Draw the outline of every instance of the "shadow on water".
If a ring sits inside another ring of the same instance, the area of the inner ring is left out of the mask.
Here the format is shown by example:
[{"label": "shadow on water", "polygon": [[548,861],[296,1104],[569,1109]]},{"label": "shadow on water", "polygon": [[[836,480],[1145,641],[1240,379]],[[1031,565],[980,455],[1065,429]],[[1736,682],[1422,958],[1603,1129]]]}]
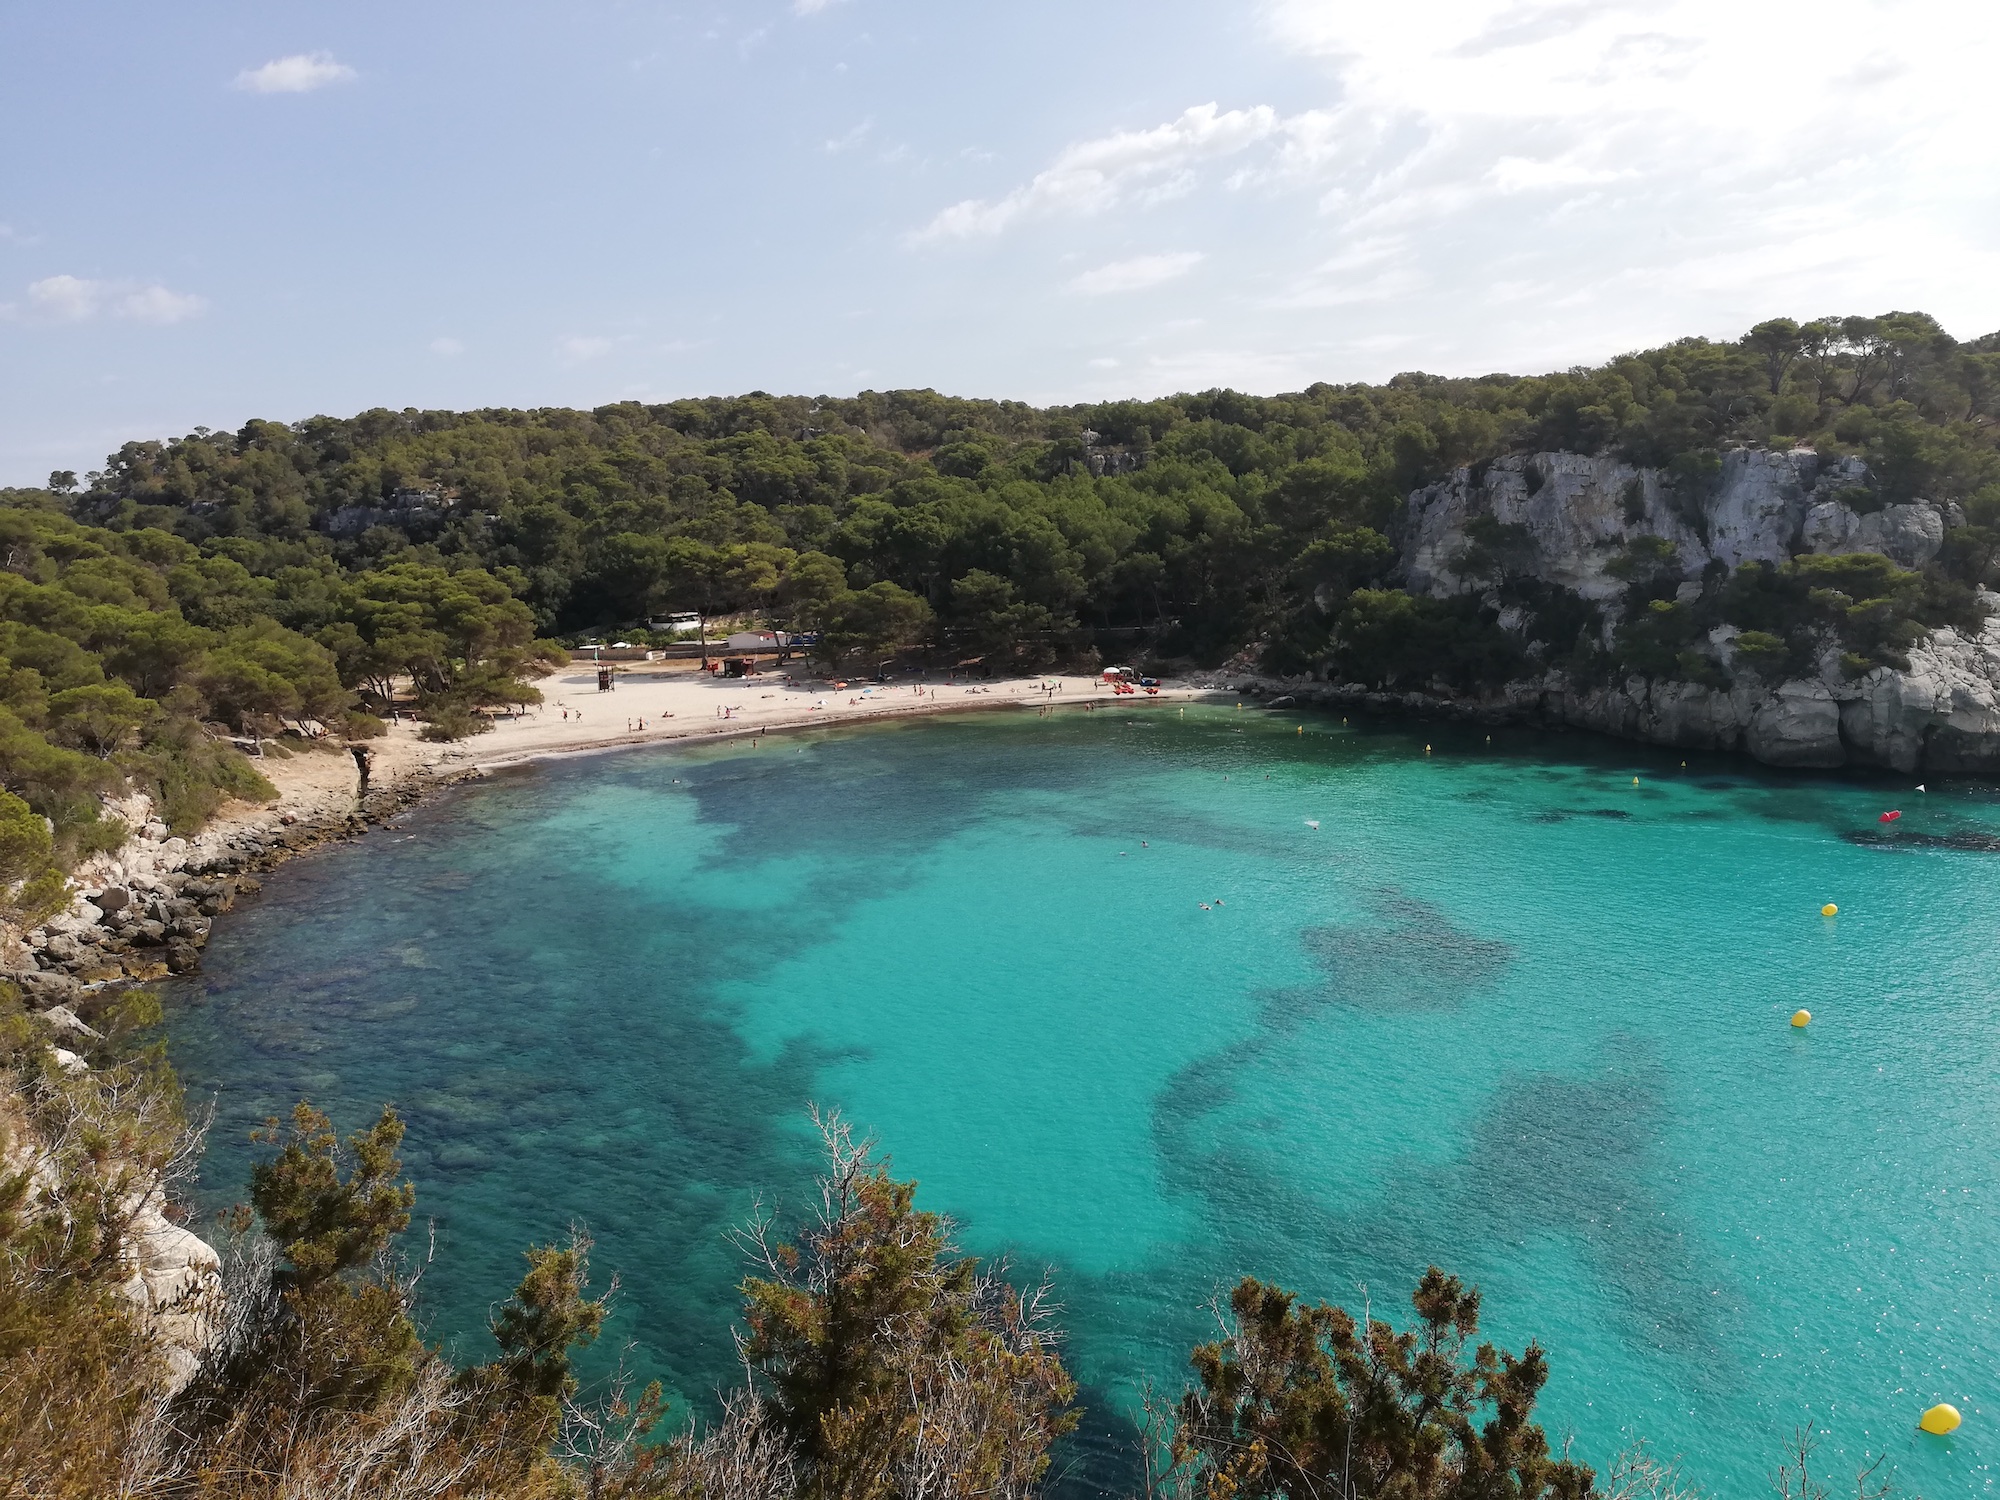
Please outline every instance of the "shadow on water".
[{"label": "shadow on water", "polygon": [[1720,1334],[1723,1323],[1741,1313],[1740,1298],[1703,1254],[1674,1202],[1655,1186],[1664,1177],[1656,1146],[1664,1130],[1670,1079],[1648,1045],[1615,1038],[1593,1076],[1521,1075],[1508,1079],[1479,1118],[1462,1158],[1424,1184],[1440,1229],[1465,1250],[1483,1244],[1524,1246],[1539,1236],[1558,1236],[1579,1250],[1625,1325],[1627,1339],[1668,1352],[1692,1368],[1712,1373],[1726,1359]]},{"label": "shadow on water", "polygon": [[1459,929],[1437,905],[1386,887],[1369,895],[1365,902],[1378,921],[1367,924],[1327,924],[1304,927],[1299,936],[1304,949],[1325,976],[1325,990],[1312,996],[1288,990],[1266,1001],[1266,1015],[1276,1030],[1289,1030],[1301,1022],[1305,1010],[1321,1003],[1343,1004],[1379,1011],[1413,1010],[1455,1006],[1496,979],[1514,955],[1508,944]]},{"label": "shadow on water", "polygon": [[1844,829],[1840,836],[1850,844],[1893,852],[1912,852],[1920,850],[1942,850],[1979,853],[2000,853],[2000,834],[1974,830],[1961,830],[1940,834],[1914,830],[1885,831],[1872,829]]}]

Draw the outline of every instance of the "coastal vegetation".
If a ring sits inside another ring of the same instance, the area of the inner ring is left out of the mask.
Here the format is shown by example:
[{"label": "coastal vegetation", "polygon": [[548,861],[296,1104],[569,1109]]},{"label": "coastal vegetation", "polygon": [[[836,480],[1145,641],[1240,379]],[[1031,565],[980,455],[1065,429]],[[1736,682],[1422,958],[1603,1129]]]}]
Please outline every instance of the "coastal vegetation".
[{"label": "coastal vegetation", "polygon": [[[1721,685],[1717,660],[1696,643],[1721,624],[1741,632],[1730,670],[1773,683],[1834,645],[1847,672],[1903,663],[1908,646],[1939,625],[1976,625],[1976,587],[2000,578],[2000,334],[1960,343],[1922,313],[1764,322],[1734,342],[1691,338],[1591,367],[1537,377],[1400,375],[1382,385],[1329,385],[1265,399],[1229,391],[1045,409],[908,391],[814,398],[752,395],[575,410],[379,411],[125,443],[100,471],[0,493],[0,860],[11,916],[30,923],[62,899],[64,869],[126,835],[105,798],[140,788],[174,832],[192,831],[226,797],[265,794],[254,760],[272,736],[365,737],[389,713],[416,712],[434,740],[479,732],[494,712],[539,701],[532,678],[564,658],[555,641],[639,629],[659,611],[756,618],[816,636],[823,661],[864,665],[906,651],[1029,669],[1106,654],[1210,665],[1248,647],[1272,670],[1477,691],[1525,671],[1531,643],[1499,624],[1504,608],[1529,609],[1551,650],[1535,660],[1585,683],[1649,673]],[[1518,528],[1477,517],[1459,566],[1480,586],[1437,598],[1404,587],[1392,535],[1412,489],[1518,451],[1606,454],[1658,471],[1684,500],[1715,480],[1723,450],[1750,443],[1866,460],[1843,501],[1863,513],[1921,496],[1952,508],[1942,551],[1921,569],[1859,554],[1753,566],[1689,601],[1661,538],[1641,538],[1619,562],[1628,594],[1608,635],[1600,607],[1522,573]]]},{"label": "coastal vegetation", "polygon": [[[1943,554],[1926,582],[1867,578],[1848,646],[1858,658],[1881,658],[1902,632],[1962,613],[1967,586],[1994,578],[2000,536],[2000,334],[1960,343],[1922,313],[1765,322],[1733,342],[1691,338],[1556,375],[1453,378],[1404,373],[1381,385],[1320,385],[1268,399],[1229,391],[1053,408],[898,391],[839,398],[748,396],[568,410],[384,411],[128,443],[64,500],[76,516],[108,530],[166,532],[237,566],[232,591],[403,568],[480,572],[502,583],[546,636],[635,627],[655,611],[755,614],[784,627],[827,632],[829,655],[885,653],[915,645],[1030,664],[1110,642],[1144,644],[1162,657],[1212,662],[1249,644],[1286,671],[1326,660],[1366,680],[1421,673],[1485,682],[1519,666],[1479,600],[1415,598],[1399,589],[1390,534],[1412,489],[1513,452],[1607,453],[1661,474],[1684,500],[1715,480],[1724,449],[1752,444],[1864,458],[1869,479],[1847,498],[1861,512],[1922,497],[1959,506]],[[1745,584],[1743,606],[1809,630],[1843,582],[1792,575]],[[1656,656],[1688,622],[1675,620],[1582,654],[1572,669],[1610,675]],[[1508,550],[1504,527],[1481,543],[1504,584]],[[1657,589],[1663,569],[1633,559],[1633,589]],[[333,623],[324,609],[283,623],[314,636]]]},{"label": "coastal vegetation", "polygon": [[318,742],[371,737],[399,701],[425,715],[441,735],[471,732],[476,709],[540,701],[529,679],[556,653],[535,641],[531,614],[502,581],[479,569],[398,560],[377,568],[348,569],[309,548],[258,553],[256,573],[226,545],[202,546],[158,529],[86,527],[62,512],[52,495],[12,491],[0,500],[0,895],[8,920],[27,927],[67,902],[65,872],[91,853],[119,848],[130,831],[111,804],[141,790],[170,834],[192,834],[230,797],[266,800],[273,794],[255,759]]}]

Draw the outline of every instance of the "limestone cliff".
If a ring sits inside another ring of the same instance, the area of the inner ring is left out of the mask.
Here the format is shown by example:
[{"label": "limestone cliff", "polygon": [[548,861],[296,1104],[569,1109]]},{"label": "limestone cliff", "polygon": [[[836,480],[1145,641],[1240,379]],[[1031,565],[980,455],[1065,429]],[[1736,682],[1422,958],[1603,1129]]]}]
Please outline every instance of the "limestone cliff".
[{"label": "limestone cliff", "polygon": [[1410,496],[1401,537],[1402,565],[1412,592],[1443,595],[1472,586],[1453,566],[1468,548],[1467,523],[1480,516],[1525,527],[1534,549],[1527,569],[1535,576],[1605,605],[1616,600],[1625,584],[1606,570],[1622,551],[1641,537],[1659,537],[1674,545],[1683,575],[1697,579],[1713,561],[1732,569],[1744,561],[1780,562],[1798,553],[1880,552],[1906,567],[1921,567],[1938,556],[1952,509],[1923,502],[1870,507],[1868,469],[1855,457],[1824,465],[1812,450],[1735,449],[1723,456],[1719,477],[1697,499],[1683,500],[1666,476],[1603,456],[1551,453],[1506,456],[1484,467],[1467,468]]},{"label": "limestone cliff", "polygon": [[[1404,583],[1412,593],[1436,596],[1483,591],[1472,524],[1483,516],[1509,529],[1516,574],[1569,590],[1602,610],[1606,643],[1617,626],[1626,584],[1611,567],[1639,538],[1658,537],[1671,547],[1682,599],[1698,598],[1707,580],[1750,560],[1780,563],[1799,554],[1881,553],[1906,568],[1922,568],[1937,559],[1948,527],[1963,523],[1950,503],[1876,504],[1868,470],[1857,458],[1826,462],[1809,449],[1779,452],[1745,447],[1723,455],[1720,473],[1692,497],[1659,471],[1636,468],[1610,457],[1557,453],[1511,455],[1411,493],[1397,536]],[[1612,686],[1579,687],[1560,671],[1507,684],[1486,708],[1666,745],[1743,751],[1768,764],[1811,767],[1876,766],[1905,771],[2000,771],[2000,597],[1981,591],[1986,620],[1975,632],[1938,629],[1907,651],[1907,670],[1878,666],[1851,680],[1832,646],[1820,653],[1817,675],[1770,684],[1731,670],[1733,627],[1712,631],[1708,650],[1731,686],[1635,677]],[[1534,617],[1508,609],[1501,624],[1532,640]]]}]

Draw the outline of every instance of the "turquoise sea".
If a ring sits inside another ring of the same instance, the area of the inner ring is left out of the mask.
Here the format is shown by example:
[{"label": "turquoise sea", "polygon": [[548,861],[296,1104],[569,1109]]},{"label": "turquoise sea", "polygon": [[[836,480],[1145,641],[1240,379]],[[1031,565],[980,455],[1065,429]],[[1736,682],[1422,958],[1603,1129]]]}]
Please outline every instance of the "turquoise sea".
[{"label": "turquoise sea", "polygon": [[[281,867],[258,900],[220,922],[201,977],[169,1001],[173,1055],[193,1093],[219,1099],[202,1191],[211,1206],[243,1197],[251,1124],[309,1095],[351,1130],[391,1099],[409,1120],[406,1160],[440,1251],[424,1282],[432,1336],[478,1353],[487,1312],[519,1276],[519,1247],[587,1222],[600,1274],[622,1276],[613,1343],[699,1408],[730,1375],[736,1256],[725,1236],[757,1202],[802,1209],[812,1161],[807,1102],[837,1107],[878,1135],[925,1205],[957,1216],[966,1248],[1054,1269],[1092,1419],[1070,1462],[1071,1491],[1117,1486],[1125,1419],[1142,1380],[1177,1386],[1213,1295],[1245,1273],[1401,1318],[1422,1268],[1435,1262],[1483,1287],[1487,1334],[1511,1347],[1539,1338],[1554,1366],[1541,1416],[1595,1464],[1639,1434],[1721,1496],[1760,1495],[1792,1429],[1814,1420],[1833,1466],[1886,1448],[1904,1489],[1938,1498],[2000,1492],[2000,1171],[2000,794],[1988,786],[1784,774],[1602,741],[1232,709],[1146,707],[986,714],[606,757],[509,773],[418,812],[392,831]],[[1950,1440],[1916,1434],[1917,1414],[1944,1399],[1966,1414]]]}]

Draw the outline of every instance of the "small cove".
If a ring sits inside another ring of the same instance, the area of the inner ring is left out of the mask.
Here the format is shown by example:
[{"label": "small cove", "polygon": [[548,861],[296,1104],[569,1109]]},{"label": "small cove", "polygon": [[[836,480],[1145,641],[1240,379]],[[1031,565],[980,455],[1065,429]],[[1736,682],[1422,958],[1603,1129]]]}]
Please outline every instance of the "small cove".
[{"label": "small cove", "polygon": [[[202,1191],[210,1207],[242,1197],[251,1124],[308,1094],[349,1130],[387,1099],[409,1120],[406,1160],[441,1250],[425,1281],[431,1334],[476,1354],[487,1310],[515,1281],[521,1245],[588,1223],[600,1272],[624,1278],[614,1340],[697,1405],[730,1376],[736,1259],[724,1236],[757,1200],[801,1207],[810,1164],[806,1101],[838,1106],[879,1135],[926,1205],[956,1214],[968,1249],[1056,1267],[1076,1370],[1102,1414],[1127,1408],[1139,1379],[1177,1383],[1212,1294],[1246,1271],[1353,1306],[1362,1287],[1400,1320],[1413,1279],[1433,1260],[1483,1286],[1489,1337],[1551,1351],[1544,1420],[1600,1465],[1630,1430],[1688,1458],[1692,1477],[1722,1492],[1756,1493],[1793,1425],[1818,1420],[1833,1454],[1888,1447],[1910,1490],[1988,1493],[2000,1355],[1994,1002],[2000,808],[1989,788],[1787,776],[1575,737],[1383,726],[1205,707],[962,717],[606,758],[509,774],[422,810],[396,830],[280,868],[257,904],[220,922],[201,977],[170,1000],[172,1053],[194,1096],[219,1100]],[[1960,1404],[1968,1424],[1953,1440],[1913,1442],[1914,1415],[1937,1398]],[[1802,1003],[1818,1018],[1803,1035],[1784,1021]]]}]

